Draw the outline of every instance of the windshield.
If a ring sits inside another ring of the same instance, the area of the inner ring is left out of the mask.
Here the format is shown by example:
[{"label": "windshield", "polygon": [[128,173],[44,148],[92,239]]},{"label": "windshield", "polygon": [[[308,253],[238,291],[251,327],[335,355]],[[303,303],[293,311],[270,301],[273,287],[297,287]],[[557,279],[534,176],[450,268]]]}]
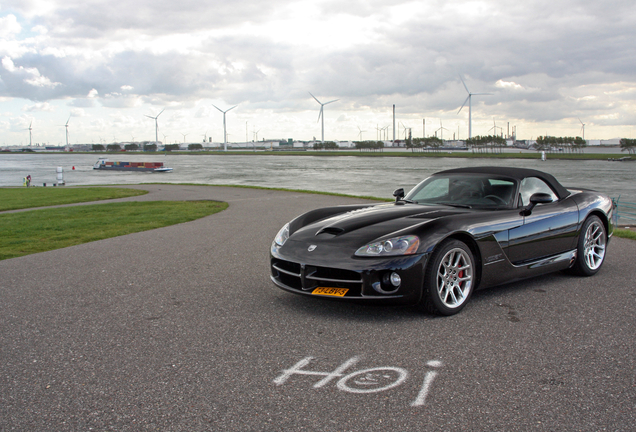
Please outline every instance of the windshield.
[{"label": "windshield", "polygon": [[405,199],[419,204],[440,204],[458,207],[491,209],[512,208],[517,188],[515,180],[499,176],[492,176],[481,174],[449,174],[447,175],[437,175],[427,178],[408,193]]}]

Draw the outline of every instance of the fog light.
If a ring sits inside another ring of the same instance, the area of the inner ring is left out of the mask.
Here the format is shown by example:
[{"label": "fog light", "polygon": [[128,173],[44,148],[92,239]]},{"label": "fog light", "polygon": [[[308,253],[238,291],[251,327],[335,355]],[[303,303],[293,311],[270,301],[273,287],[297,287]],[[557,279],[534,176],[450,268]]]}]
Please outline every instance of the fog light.
[{"label": "fog light", "polygon": [[389,273],[388,272],[383,274],[379,282],[372,283],[372,287],[378,292],[385,295],[394,294],[398,292],[400,288],[401,282],[401,278],[398,273],[395,272]]}]

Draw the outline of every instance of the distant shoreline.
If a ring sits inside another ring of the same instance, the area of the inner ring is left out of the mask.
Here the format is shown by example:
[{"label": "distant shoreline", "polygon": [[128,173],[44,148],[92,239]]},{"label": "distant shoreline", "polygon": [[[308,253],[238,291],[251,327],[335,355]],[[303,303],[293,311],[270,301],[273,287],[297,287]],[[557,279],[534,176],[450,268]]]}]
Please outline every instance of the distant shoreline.
[{"label": "distant shoreline", "polygon": [[[3,154],[21,155],[19,154],[38,155],[64,154],[68,155],[77,154],[91,154],[110,157],[124,158],[129,155],[137,156],[142,155],[155,156],[159,155],[172,156],[184,155],[233,156],[292,156],[357,157],[387,157],[444,158],[493,159],[518,159],[541,160],[541,152],[520,150],[517,154],[512,149],[508,149],[504,152],[498,153],[475,153],[468,151],[412,152],[407,150],[397,151],[353,151],[349,150],[327,151],[316,151],[312,150],[302,151],[288,151],[282,150],[272,151],[256,150],[200,151],[139,152],[141,151],[121,152],[12,152]],[[547,159],[564,160],[601,160],[606,161],[620,157],[630,157],[629,153],[576,153],[552,152],[546,154]],[[633,156],[633,161],[636,161],[636,156]]]}]

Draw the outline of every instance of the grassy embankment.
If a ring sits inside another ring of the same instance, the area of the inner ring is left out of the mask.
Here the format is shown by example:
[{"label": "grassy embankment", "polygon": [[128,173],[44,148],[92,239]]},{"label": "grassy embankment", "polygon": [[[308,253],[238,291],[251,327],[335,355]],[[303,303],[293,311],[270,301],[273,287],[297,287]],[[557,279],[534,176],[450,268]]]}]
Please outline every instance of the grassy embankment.
[{"label": "grassy embankment", "polygon": [[0,211],[2,211],[60,205],[123,198],[147,194],[147,191],[128,188],[90,187],[63,187],[37,188],[34,187],[30,188],[0,188]]},{"label": "grassy embankment", "polygon": [[636,231],[631,230],[627,229],[618,228],[614,230],[614,234],[616,237],[625,238],[629,239],[636,240]]},{"label": "grassy embankment", "polygon": [[[89,242],[167,226],[197,219],[227,209],[227,203],[208,201],[147,201],[141,202],[107,203],[24,211],[20,212],[0,214],[0,260],[67,247]],[[67,188],[60,192],[56,189],[16,189],[0,188],[0,197],[1,209],[29,208],[43,206],[93,201],[100,199],[111,199],[142,194],[148,192],[122,188]],[[45,195],[48,191],[53,191],[49,201]]]}]

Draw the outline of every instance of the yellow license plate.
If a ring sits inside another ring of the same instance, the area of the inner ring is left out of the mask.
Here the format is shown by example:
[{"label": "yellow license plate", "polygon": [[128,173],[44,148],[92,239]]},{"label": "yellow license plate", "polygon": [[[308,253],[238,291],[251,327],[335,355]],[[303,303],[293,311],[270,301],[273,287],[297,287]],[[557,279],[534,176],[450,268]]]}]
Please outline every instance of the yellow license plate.
[{"label": "yellow license plate", "polygon": [[312,294],[317,295],[337,296],[341,297],[345,295],[348,291],[349,289],[342,288],[324,287],[318,287],[312,291]]}]

